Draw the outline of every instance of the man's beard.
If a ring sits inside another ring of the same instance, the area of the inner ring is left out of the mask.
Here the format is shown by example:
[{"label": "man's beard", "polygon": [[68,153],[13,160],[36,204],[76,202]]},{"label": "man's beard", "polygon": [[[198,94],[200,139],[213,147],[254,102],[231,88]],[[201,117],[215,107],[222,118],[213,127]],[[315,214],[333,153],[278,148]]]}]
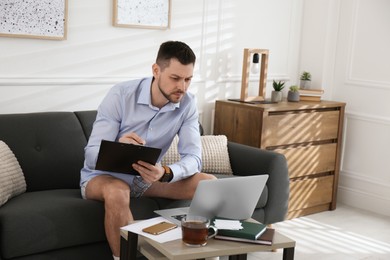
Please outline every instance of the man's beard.
[{"label": "man's beard", "polygon": [[[181,97],[179,100],[171,98],[170,94],[169,94],[165,92],[164,92],[159,83],[161,82],[157,82],[157,85],[160,91],[165,98],[172,103],[179,103],[181,99]],[[179,90],[174,93],[179,93],[184,94],[184,92]]]}]

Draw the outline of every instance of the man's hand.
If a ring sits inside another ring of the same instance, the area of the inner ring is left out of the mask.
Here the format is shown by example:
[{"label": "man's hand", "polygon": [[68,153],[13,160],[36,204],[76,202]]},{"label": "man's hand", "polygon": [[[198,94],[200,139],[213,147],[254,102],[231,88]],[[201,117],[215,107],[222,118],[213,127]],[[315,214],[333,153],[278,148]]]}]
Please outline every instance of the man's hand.
[{"label": "man's hand", "polygon": [[141,176],[146,183],[150,183],[150,184],[154,182],[159,181],[164,174],[165,172],[164,168],[159,164],[153,165],[143,161],[137,161],[139,162],[133,164],[132,166]]},{"label": "man's hand", "polygon": [[[153,165],[143,161],[137,161],[139,162],[133,164],[132,166],[141,176],[146,183],[150,183],[150,184],[154,182],[159,181],[164,174],[165,172],[164,168],[159,164]],[[133,132],[132,132],[124,134],[122,137],[119,138],[119,142],[126,143],[128,143],[138,145],[144,145],[146,144],[145,140],[144,140],[135,133]]]},{"label": "man's hand", "polygon": [[132,132],[124,134],[122,137],[119,138],[119,142],[126,143],[128,143],[138,145],[145,145],[146,143],[146,141],[144,140],[135,133],[133,132]]}]

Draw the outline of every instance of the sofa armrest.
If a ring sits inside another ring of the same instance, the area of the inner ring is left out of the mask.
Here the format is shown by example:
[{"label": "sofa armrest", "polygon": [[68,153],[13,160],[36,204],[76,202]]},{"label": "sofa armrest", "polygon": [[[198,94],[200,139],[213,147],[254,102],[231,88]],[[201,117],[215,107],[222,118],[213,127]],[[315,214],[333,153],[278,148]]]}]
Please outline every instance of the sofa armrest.
[{"label": "sofa armrest", "polygon": [[264,209],[265,216],[264,223],[269,224],[285,220],[288,207],[289,193],[289,180],[287,162],[285,156],[275,152],[257,148],[232,142],[228,142],[228,148],[230,161],[234,176],[235,175],[246,176],[251,175],[268,174],[269,178],[267,182],[268,194],[268,198],[267,203]]}]

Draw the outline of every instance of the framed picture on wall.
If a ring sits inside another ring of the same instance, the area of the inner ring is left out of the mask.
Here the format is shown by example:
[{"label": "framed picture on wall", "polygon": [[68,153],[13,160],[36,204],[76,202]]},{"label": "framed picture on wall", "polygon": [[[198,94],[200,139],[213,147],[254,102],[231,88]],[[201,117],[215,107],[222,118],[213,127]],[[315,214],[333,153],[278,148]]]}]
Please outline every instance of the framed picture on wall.
[{"label": "framed picture on wall", "polygon": [[114,26],[123,27],[148,28],[149,29],[168,29],[170,26],[170,20],[171,0],[114,0],[113,15],[113,22]]},{"label": "framed picture on wall", "polygon": [[66,39],[67,33],[67,12],[68,0],[0,0],[0,36],[13,37],[20,37],[35,38],[57,40],[62,40]]}]

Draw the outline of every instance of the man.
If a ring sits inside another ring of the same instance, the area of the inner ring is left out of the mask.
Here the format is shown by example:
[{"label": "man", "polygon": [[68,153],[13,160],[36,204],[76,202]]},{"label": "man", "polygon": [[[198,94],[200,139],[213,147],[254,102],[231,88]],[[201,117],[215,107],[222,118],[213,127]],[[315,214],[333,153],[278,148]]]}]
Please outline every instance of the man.
[{"label": "man", "polygon": [[[98,108],[98,112],[88,144],[85,149],[85,160],[80,182],[83,198],[103,201],[105,209],[105,231],[114,259],[118,259],[120,248],[120,227],[126,225],[134,219],[129,208],[131,197],[149,196],[176,199],[191,199],[200,180],[216,178],[212,175],[201,173],[201,145],[198,121],[198,113],[195,97],[187,91],[192,78],[196,58],[191,48],[183,42],[169,41],[161,44],[156,60],[152,67],[153,77],[119,83],[111,89]],[[168,166],[158,164],[154,165],[141,161],[131,166],[141,175],[139,176],[94,170],[101,140],[113,140],[121,142],[157,147],[162,149],[162,156],[167,151],[175,135],[179,136],[178,149],[182,159],[178,162]]]}]

